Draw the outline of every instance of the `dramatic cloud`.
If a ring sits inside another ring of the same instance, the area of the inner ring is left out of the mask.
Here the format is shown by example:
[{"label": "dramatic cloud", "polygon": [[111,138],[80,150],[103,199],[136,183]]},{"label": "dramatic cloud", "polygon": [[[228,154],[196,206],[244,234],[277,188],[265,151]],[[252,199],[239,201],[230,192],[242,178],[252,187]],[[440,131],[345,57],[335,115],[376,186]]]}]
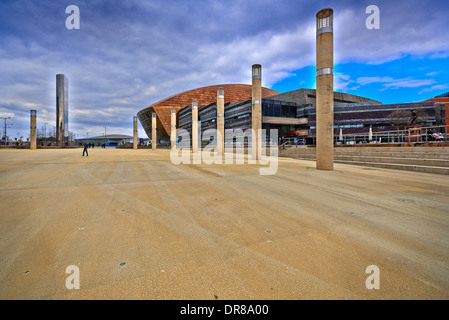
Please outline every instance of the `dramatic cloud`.
[{"label": "dramatic cloud", "polygon": [[360,86],[355,81],[350,78],[350,76],[342,73],[335,73],[334,76],[334,90],[339,91],[347,92],[349,91],[358,89]]},{"label": "dramatic cloud", "polygon": [[436,85],[432,86],[429,88],[425,88],[418,92],[418,94],[422,94],[426,92],[440,91],[449,89],[449,85],[445,85],[445,84],[443,85]]},{"label": "dramatic cloud", "polygon": [[375,76],[377,77],[361,77],[357,78],[357,82],[361,85],[365,85],[375,83],[381,83],[384,89],[393,88],[391,89],[406,88],[413,88],[425,86],[434,84],[436,80],[430,79],[416,79],[408,78],[398,79],[394,79],[390,77],[381,77]]},{"label": "dramatic cloud", "polygon": [[[269,87],[284,79],[295,75],[296,70],[315,65],[315,13],[325,7],[333,7],[335,14],[335,63],[381,64],[410,55],[425,59],[441,59],[449,56],[449,44],[438,31],[449,29],[448,15],[449,9],[443,0],[423,5],[418,1],[377,1],[381,17],[380,30],[368,30],[365,26],[367,1],[342,1],[254,0],[164,1],[160,0],[98,1],[5,0],[0,3],[0,96],[0,113],[14,113],[14,130],[29,136],[29,109],[38,109],[38,128],[46,122],[48,127],[55,126],[55,81],[57,73],[64,73],[69,79],[69,129],[80,136],[102,134],[106,125],[108,132],[132,134],[132,117],[141,109],[169,95],[202,86],[223,83],[251,83],[251,64],[260,63],[263,67],[263,84]],[[379,84],[377,90],[398,89],[412,87],[429,91],[443,88],[446,84],[418,77],[379,74],[362,77],[351,76],[346,72],[336,72],[335,89],[357,94],[356,89],[367,84]],[[80,30],[67,30],[65,8],[74,3],[80,8],[81,26]],[[428,76],[444,76],[444,72],[437,74],[435,70],[427,70]]]},{"label": "dramatic cloud", "polygon": [[337,62],[356,61],[378,64],[397,59],[407,55],[416,55],[420,56],[432,54],[435,59],[439,53],[441,55],[449,53],[449,42],[443,40],[441,30],[446,30],[449,26],[447,16],[449,12],[449,7],[442,1],[432,1],[426,4],[416,1],[381,1],[376,3],[380,10],[380,29],[376,30],[365,28],[365,22],[368,15],[358,6],[343,8],[335,13],[335,45]]}]

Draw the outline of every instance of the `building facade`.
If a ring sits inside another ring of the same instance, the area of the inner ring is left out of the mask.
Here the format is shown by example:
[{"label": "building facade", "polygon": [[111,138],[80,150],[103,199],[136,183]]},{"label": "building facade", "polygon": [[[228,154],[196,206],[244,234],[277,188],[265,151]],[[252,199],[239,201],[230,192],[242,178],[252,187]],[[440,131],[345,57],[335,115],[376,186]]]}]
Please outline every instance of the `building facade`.
[{"label": "building facade", "polygon": [[[373,134],[390,131],[416,126],[442,126],[448,123],[448,109],[449,101],[445,104],[444,98],[449,100],[449,97],[438,97],[421,102],[394,104],[385,105],[378,101],[363,97],[334,91],[334,135],[337,139],[338,134],[366,134],[371,130]],[[312,89],[301,89],[279,94],[265,91],[265,95],[262,99],[262,127],[265,131],[267,140],[271,129],[276,129],[279,137],[295,137],[305,138],[308,144],[314,143],[316,138],[316,91]],[[246,99],[232,102],[225,98],[224,113],[224,121],[225,129],[239,129],[243,131],[251,128],[252,120],[252,101],[250,97],[243,95]],[[198,118],[201,135],[208,129],[217,129],[217,113],[216,90],[220,85],[209,87],[212,93],[209,99],[202,99],[208,103],[199,103],[198,112]],[[188,103],[177,110],[177,128],[186,129],[191,135],[192,113],[191,101],[197,97],[193,94],[188,96]],[[142,125],[146,132],[152,132],[143,118]],[[140,114],[144,118],[142,113],[148,112],[144,109]]]},{"label": "building facade", "polygon": [[444,105],[445,111],[445,125],[449,125],[449,92],[446,92],[446,93],[439,95],[438,95],[433,98],[424,101],[430,101],[437,103],[435,104],[440,104]]},{"label": "building facade", "polygon": [[118,134],[108,134],[110,135],[105,135],[95,136],[77,139],[75,140],[78,146],[79,145],[90,144],[96,146],[102,146],[103,144],[107,146],[118,146],[131,145],[131,144],[133,140],[133,136]]},{"label": "building facade", "polygon": [[[445,115],[444,106],[430,102],[418,102],[414,103],[393,104],[383,105],[374,105],[363,103],[357,104],[338,104],[334,106],[334,134],[337,135],[340,131],[344,134],[368,133],[371,127],[373,133],[387,131],[402,130],[406,127],[417,126],[436,126],[443,125]],[[298,108],[298,113],[308,117],[309,123],[310,136],[315,138],[316,132],[316,111],[313,107]]]},{"label": "building facade", "polygon": [[[177,113],[181,109],[191,104],[194,99],[198,100],[198,106],[207,105],[216,102],[217,98],[217,89],[221,87],[224,91],[225,102],[229,103],[233,103],[250,99],[252,95],[252,89],[251,85],[241,84],[223,84],[203,87],[190,90],[167,97],[143,109],[136,114],[148,137],[152,137],[152,113],[156,113],[157,117],[156,129],[158,140],[165,141],[169,141],[171,130],[171,109],[175,108]],[[279,92],[266,88],[262,88],[262,96],[267,97],[272,95],[279,94]]]},{"label": "building facade", "polygon": [[[315,90],[311,89],[300,89],[294,91],[270,96],[262,99],[262,129],[266,129],[265,130],[267,140],[270,136],[270,130],[275,129],[278,133],[278,137],[291,137],[295,136],[307,138],[311,138],[315,135],[315,131],[310,131],[309,118],[309,113],[315,110],[316,96]],[[225,122],[225,129],[239,129],[244,131],[251,128],[252,121],[251,108],[252,100],[248,100],[225,104],[224,120]],[[201,132],[211,128],[216,128],[216,102],[200,106],[198,110],[198,115],[201,126]],[[362,97],[343,93],[335,92],[334,97],[335,102],[355,103],[359,102],[380,104],[377,101]],[[178,128],[184,128],[191,134],[191,106],[189,105],[179,110],[178,115]]]}]

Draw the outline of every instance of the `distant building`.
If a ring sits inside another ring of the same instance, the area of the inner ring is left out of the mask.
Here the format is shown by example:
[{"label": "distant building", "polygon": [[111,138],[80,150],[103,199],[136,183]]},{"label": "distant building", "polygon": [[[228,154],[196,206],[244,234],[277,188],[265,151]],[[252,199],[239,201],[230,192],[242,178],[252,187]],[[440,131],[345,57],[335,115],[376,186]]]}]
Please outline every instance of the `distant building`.
[{"label": "distant building", "polygon": [[[292,137],[296,135],[302,137],[310,138],[315,136],[315,123],[312,131],[310,130],[309,113],[314,113],[316,100],[316,91],[313,89],[300,89],[289,92],[275,95],[271,95],[262,99],[262,129],[266,129],[267,138],[271,129],[277,129],[279,137]],[[251,106],[252,100],[250,99],[233,103],[225,103],[225,129],[237,129],[246,130],[251,128]],[[201,131],[216,127],[216,101],[198,108],[199,121],[201,121]],[[339,92],[334,92],[334,103],[355,103],[380,104],[380,102],[363,97]],[[178,127],[191,131],[191,106],[189,105],[178,111]],[[225,102],[226,100],[226,90],[225,92]]]},{"label": "distant building", "polygon": [[[371,128],[373,134],[383,131],[392,131],[412,126],[441,126],[449,123],[448,115],[449,99],[446,94],[423,102],[392,104],[385,105],[378,101],[355,95],[338,92],[334,92],[334,137],[338,136],[340,131],[344,134],[367,134]],[[248,85],[229,85],[228,91],[224,85],[217,85],[192,90],[166,98],[144,109],[138,113],[138,117],[147,134],[151,134],[151,124],[150,117],[153,110],[158,114],[158,139],[169,139],[170,117],[170,107],[177,106],[177,128],[183,128],[191,133],[192,114],[191,103],[193,99],[197,99],[199,103],[198,112],[198,119],[201,125],[201,131],[216,128],[217,110],[216,104],[217,98],[217,88],[224,87],[225,104],[224,109],[225,129],[238,129],[245,130],[251,128],[251,92],[246,92],[252,87]],[[312,89],[300,89],[284,93],[280,93],[264,88],[262,102],[262,129],[266,130],[267,138],[271,129],[277,129],[279,137],[291,137],[295,136],[306,138],[308,143],[314,142],[316,137],[316,91]],[[245,93],[238,95],[238,91],[244,89]]]},{"label": "distant building", "polygon": [[117,134],[110,134],[108,135],[104,135],[89,137],[78,139],[75,140],[78,145],[82,145],[86,143],[89,144],[93,144],[96,146],[100,146],[104,144],[106,144],[106,146],[122,146],[128,144],[132,144],[133,138],[133,136]]},{"label": "distant building", "polygon": [[446,92],[446,93],[439,95],[438,95],[433,98],[424,101],[432,101],[438,104],[440,104],[444,105],[445,109],[445,125],[449,125],[449,92]]},{"label": "distant building", "polygon": [[[343,134],[347,134],[368,133],[370,126],[373,133],[385,131],[391,131],[404,128],[409,126],[436,126],[444,124],[444,107],[441,105],[437,105],[433,102],[419,102],[415,103],[392,104],[384,105],[375,105],[363,103],[357,104],[338,104],[334,105],[334,135],[338,135],[341,129]],[[315,106],[300,108],[297,113],[307,115],[309,120],[310,136],[315,137],[316,121],[316,115]]]},{"label": "distant building", "polygon": [[445,92],[447,93],[444,93],[440,95],[435,96],[435,98],[439,98],[448,97],[449,99],[449,92]]}]

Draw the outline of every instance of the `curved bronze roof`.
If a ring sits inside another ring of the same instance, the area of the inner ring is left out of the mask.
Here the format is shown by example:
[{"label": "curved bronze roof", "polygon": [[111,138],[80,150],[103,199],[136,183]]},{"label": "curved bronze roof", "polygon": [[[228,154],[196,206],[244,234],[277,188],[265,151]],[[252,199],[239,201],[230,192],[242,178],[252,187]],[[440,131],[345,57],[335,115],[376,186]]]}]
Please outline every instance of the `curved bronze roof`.
[{"label": "curved bronze roof", "polygon": [[[176,111],[186,106],[191,104],[194,99],[198,100],[198,104],[199,106],[211,103],[217,101],[217,89],[221,87],[224,88],[224,92],[225,102],[231,102],[231,103],[248,100],[252,98],[252,86],[248,84],[216,84],[218,85],[213,85],[189,90],[184,92],[175,94],[150,105],[137,113],[140,122],[149,137],[151,137],[151,113],[155,112],[157,115],[157,127],[160,134],[169,136],[171,132],[171,108],[176,108]],[[262,87],[262,97],[266,97],[278,94],[280,93],[268,88]]]}]

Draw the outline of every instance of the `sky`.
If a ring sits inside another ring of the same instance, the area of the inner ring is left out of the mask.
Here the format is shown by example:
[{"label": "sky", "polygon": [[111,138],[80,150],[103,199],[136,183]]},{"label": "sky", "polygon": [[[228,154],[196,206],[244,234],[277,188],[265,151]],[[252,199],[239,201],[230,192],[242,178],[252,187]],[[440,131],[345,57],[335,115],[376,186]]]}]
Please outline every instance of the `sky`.
[{"label": "sky", "polygon": [[[422,0],[381,1],[351,0],[330,1],[312,0],[131,0],[124,1],[107,0],[0,0],[0,117],[12,117],[6,121],[9,138],[29,137],[29,115],[31,109],[37,110],[37,127],[49,129],[56,125],[56,74],[65,74],[69,83],[69,129],[79,138],[104,134],[105,125],[108,133],[132,135],[132,118],[142,109],[170,95],[203,86],[231,83],[251,83],[251,65],[262,64],[262,85],[281,92],[304,88],[315,88],[315,14],[323,8],[334,9],[334,90],[367,97],[386,104],[422,101],[449,91],[449,5],[447,0],[426,1]],[[66,8],[71,5],[79,7],[80,29],[67,29],[66,22],[73,12],[66,13]],[[368,29],[366,23],[373,11],[365,12],[369,4],[379,7],[379,29]],[[139,137],[147,136],[139,123]],[[0,129],[4,130],[4,120],[1,120]]]}]

